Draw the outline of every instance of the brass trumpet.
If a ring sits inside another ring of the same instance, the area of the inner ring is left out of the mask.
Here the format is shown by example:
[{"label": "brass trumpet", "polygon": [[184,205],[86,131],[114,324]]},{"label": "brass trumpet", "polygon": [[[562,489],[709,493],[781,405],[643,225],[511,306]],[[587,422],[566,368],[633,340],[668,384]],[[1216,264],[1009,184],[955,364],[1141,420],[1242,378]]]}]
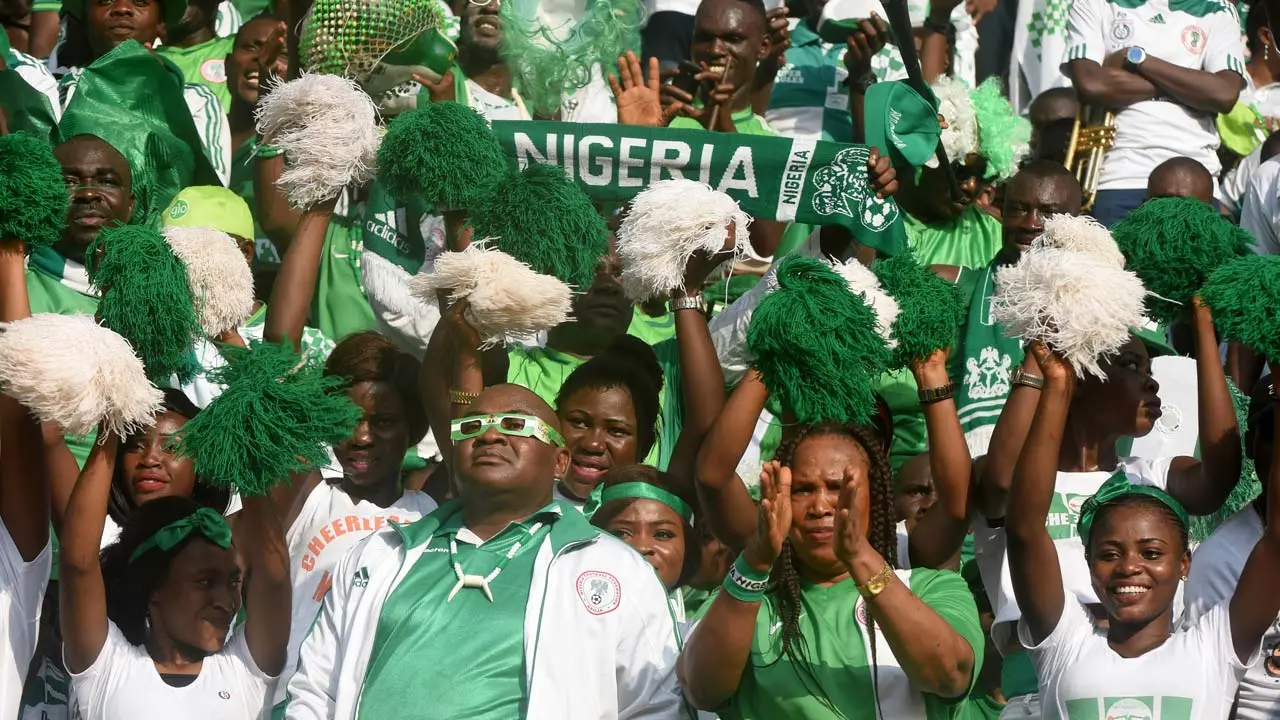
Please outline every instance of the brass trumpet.
[{"label": "brass trumpet", "polygon": [[1104,155],[1115,144],[1115,113],[1108,110],[1082,105],[1072,130],[1064,163],[1075,174],[1083,189],[1083,202],[1082,211],[1086,212],[1092,209],[1096,196]]}]

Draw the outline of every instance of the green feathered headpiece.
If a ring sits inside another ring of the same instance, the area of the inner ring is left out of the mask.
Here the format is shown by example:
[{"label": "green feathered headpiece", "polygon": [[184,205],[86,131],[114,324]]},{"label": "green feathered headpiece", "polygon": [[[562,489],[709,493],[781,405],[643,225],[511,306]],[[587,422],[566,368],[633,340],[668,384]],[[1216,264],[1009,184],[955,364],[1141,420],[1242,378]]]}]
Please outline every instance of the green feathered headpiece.
[{"label": "green feathered headpiece", "polygon": [[550,2],[543,0],[504,0],[498,8],[501,20],[503,53],[516,77],[516,85],[534,114],[549,116],[560,110],[564,97],[587,85],[591,80],[594,66],[598,65],[607,72],[627,50],[640,51],[640,31],[644,18],[643,4],[637,0],[591,0],[580,17],[574,15],[574,3]]},{"label": "green feathered headpiece", "polygon": [[558,166],[532,164],[522,172],[505,174],[500,180],[488,184],[469,216],[475,239],[495,238],[496,247],[531,267],[535,272],[556,277],[583,292],[592,285],[598,261],[608,253],[607,226],[587,195],[570,180]]},{"label": "green feathered headpiece", "polygon": [[399,115],[391,123],[378,150],[377,161],[378,178],[399,202],[409,202],[410,198],[420,197],[442,209],[465,209],[473,204],[480,189],[508,173],[508,165],[501,146],[482,116],[467,106],[453,102],[434,102]]},{"label": "green feathered headpiece", "polygon": [[909,367],[912,362],[923,359],[936,350],[950,348],[955,341],[957,329],[965,311],[957,286],[941,278],[930,269],[921,265],[908,253],[877,261],[872,269],[885,291],[897,301],[900,310],[892,326],[893,337],[897,344],[893,350],[890,365],[892,369]]},{"label": "green feathered headpiece", "polygon": [[755,310],[747,334],[747,344],[767,389],[798,422],[809,423],[827,420],[863,423],[875,416],[877,406],[871,382],[888,369],[890,353],[883,338],[876,332],[877,313],[849,288],[848,281],[821,260],[792,255],[782,260],[777,272],[778,288],[767,295]]},{"label": "green feathered headpiece", "polygon": [[970,93],[978,128],[980,153],[988,162],[988,177],[1004,181],[1016,174],[1023,159],[1030,153],[1031,123],[1016,113],[1004,93],[1001,81],[993,76],[984,81]]},{"label": "green feathered headpiece", "polygon": [[69,202],[69,195],[60,165],[47,142],[27,133],[17,133],[0,137],[0,240],[17,240],[25,242],[27,249],[51,245],[58,240],[65,226]]},{"label": "green feathered headpiece", "polygon": [[343,392],[347,381],[342,377],[326,376],[318,360],[304,359],[287,344],[252,343],[249,349],[230,347],[222,349],[228,364],[209,372],[209,381],[226,385],[226,389],[179,432],[175,452],[193,458],[196,474],[217,487],[235,488],[244,496],[263,496],[274,486],[289,479],[292,474],[324,465],[327,461],[326,447],[350,437],[363,412]]},{"label": "green feathered headpiece", "polygon": [[1251,255],[1229,261],[1213,272],[1201,290],[1201,299],[1211,310],[1217,327],[1227,339],[1239,342],[1273,362],[1280,357],[1280,260],[1280,256],[1271,255],[1259,256]]},{"label": "green feathered headpiece", "polygon": [[181,382],[189,382],[200,368],[192,348],[194,341],[201,336],[201,327],[185,268],[161,233],[143,226],[125,225],[103,229],[87,250],[89,280],[101,293],[98,317],[102,324],[125,338],[143,361],[149,378],[154,382],[163,383],[175,374]]},{"label": "green feathered headpiece", "polygon": [[1225,263],[1248,254],[1252,240],[1248,233],[1226,220],[1213,207],[1194,198],[1176,197],[1150,199],[1112,228],[1112,235],[1127,261],[1126,268],[1137,274],[1150,294],[1146,302],[1148,316],[1162,325],[1171,324],[1185,318],[1190,311],[1192,298],[1201,291],[1210,274]]}]

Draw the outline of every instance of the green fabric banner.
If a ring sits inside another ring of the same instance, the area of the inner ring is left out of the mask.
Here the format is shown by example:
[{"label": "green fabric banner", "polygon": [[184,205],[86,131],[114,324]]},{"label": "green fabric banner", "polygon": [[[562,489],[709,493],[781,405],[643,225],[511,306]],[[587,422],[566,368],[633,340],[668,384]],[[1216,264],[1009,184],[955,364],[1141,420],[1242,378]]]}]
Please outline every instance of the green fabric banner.
[{"label": "green fabric banner", "polygon": [[494,121],[491,126],[507,154],[520,168],[534,162],[558,165],[593,199],[600,202],[625,202],[659,179],[681,178],[702,182],[733,197],[744,211],[756,219],[846,227],[860,243],[890,255],[907,251],[906,236],[899,208],[892,199],[878,199],[869,184],[866,168],[869,147],[832,142],[666,128],[528,121]]}]

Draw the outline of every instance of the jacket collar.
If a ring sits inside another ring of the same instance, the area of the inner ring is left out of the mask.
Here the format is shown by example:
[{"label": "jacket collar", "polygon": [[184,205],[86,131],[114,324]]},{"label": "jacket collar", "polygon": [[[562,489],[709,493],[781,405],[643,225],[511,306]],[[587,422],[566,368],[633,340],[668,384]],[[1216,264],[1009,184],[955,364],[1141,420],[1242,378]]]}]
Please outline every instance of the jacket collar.
[{"label": "jacket collar", "polygon": [[[550,538],[553,551],[557,552],[569,545],[586,541],[594,541],[603,531],[589,523],[585,516],[576,508],[562,500],[556,500],[550,505],[561,516],[551,525]],[[460,499],[446,501],[430,514],[415,522],[407,524],[389,522],[399,535],[406,549],[413,549],[428,543],[444,522],[462,511],[464,505]]]}]

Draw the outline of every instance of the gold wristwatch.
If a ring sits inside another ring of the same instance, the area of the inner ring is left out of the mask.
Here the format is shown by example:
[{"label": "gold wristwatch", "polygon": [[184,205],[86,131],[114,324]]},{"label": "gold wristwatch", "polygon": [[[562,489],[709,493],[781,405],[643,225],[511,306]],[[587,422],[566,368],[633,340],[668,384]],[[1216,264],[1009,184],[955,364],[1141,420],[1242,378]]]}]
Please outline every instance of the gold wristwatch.
[{"label": "gold wristwatch", "polygon": [[857,590],[864,598],[869,600],[876,597],[887,588],[892,579],[896,577],[895,573],[887,562],[882,569],[865,583],[857,586]]}]

